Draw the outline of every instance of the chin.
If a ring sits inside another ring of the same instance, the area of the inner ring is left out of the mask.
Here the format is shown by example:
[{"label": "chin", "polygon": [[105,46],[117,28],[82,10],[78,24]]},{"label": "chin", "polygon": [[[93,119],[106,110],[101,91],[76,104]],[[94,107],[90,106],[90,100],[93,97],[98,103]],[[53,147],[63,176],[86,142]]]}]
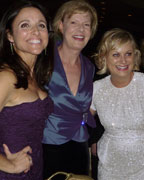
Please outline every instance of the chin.
[{"label": "chin", "polygon": [[38,55],[42,53],[42,51],[41,50],[38,50],[30,52],[35,55]]}]

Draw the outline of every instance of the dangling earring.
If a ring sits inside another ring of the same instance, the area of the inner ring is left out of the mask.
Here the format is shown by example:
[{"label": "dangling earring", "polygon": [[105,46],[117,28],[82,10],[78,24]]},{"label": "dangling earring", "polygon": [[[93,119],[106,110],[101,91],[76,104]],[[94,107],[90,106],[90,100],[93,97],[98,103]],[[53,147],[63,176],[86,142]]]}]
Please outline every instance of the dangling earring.
[{"label": "dangling earring", "polygon": [[45,55],[47,55],[47,49],[46,47],[44,51]]},{"label": "dangling earring", "polygon": [[14,55],[13,45],[10,41],[10,47],[12,55]]}]

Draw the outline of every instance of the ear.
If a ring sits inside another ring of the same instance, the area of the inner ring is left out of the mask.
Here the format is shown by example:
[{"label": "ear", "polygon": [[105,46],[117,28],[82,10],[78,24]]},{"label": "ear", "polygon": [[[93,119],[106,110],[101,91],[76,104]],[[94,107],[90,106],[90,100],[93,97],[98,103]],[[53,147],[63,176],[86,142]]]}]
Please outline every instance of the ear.
[{"label": "ear", "polygon": [[7,31],[7,38],[12,44],[14,41],[13,37],[10,31],[8,29]]},{"label": "ear", "polygon": [[63,22],[61,20],[59,23],[59,30],[63,35]]}]

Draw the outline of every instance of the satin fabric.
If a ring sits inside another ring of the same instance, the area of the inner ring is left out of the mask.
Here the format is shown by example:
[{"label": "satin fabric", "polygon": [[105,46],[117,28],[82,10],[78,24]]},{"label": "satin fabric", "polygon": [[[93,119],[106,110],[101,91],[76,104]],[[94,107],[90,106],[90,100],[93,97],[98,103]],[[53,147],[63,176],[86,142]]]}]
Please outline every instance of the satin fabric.
[{"label": "satin fabric", "polygon": [[[89,110],[91,102],[93,89],[93,85],[94,65],[84,56],[80,53],[81,67],[81,76],[79,85],[78,90],[75,96],[71,93],[67,80],[66,76],[60,57],[58,53],[57,46],[55,49],[55,56],[54,69],[50,83],[45,87],[49,90],[49,95],[52,99],[54,103],[54,111],[49,117],[46,122],[46,125],[44,130],[44,134],[43,143],[46,144],[62,144],[70,140],[74,140],[79,142],[83,142],[87,140],[89,136],[87,130],[85,123],[95,128],[95,121]],[[58,47],[60,43],[58,41],[57,45]]]}]

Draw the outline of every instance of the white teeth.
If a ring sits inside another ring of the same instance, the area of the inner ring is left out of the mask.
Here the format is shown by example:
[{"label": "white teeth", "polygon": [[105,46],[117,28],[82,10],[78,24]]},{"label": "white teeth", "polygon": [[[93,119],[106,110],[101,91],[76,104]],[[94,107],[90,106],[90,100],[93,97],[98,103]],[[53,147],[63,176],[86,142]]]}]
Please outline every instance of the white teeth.
[{"label": "white teeth", "polygon": [[85,37],[81,36],[74,36],[74,37],[83,39]]},{"label": "white teeth", "polygon": [[118,69],[127,69],[129,67],[127,66],[117,66]]},{"label": "white teeth", "polygon": [[41,42],[39,41],[41,40],[31,40],[28,42],[36,44]]}]

